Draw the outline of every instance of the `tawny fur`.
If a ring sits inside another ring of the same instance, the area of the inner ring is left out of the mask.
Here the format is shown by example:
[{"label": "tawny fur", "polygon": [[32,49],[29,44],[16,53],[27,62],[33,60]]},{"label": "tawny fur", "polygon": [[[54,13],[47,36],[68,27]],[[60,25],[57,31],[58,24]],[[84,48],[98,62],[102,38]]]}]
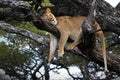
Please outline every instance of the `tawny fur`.
[{"label": "tawny fur", "polygon": [[[55,25],[60,32],[61,35],[59,40],[53,35],[51,33],[50,40],[50,50],[49,57],[48,61],[50,62],[53,59],[55,51],[57,47],[58,44],[58,56],[61,57],[63,56],[64,52],[64,47],[69,37],[70,38],[75,41],[69,45],[68,48],[71,49],[72,49],[78,45],[81,41],[82,30],[81,27],[83,22],[86,18],[85,16],[71,17],[56,17],[52,14],[50,9],[48,8],[47,7],[46,11],[41,17],[43,21],[49,24]],[[100,38],[103,52],[103,56],[105,68],[105,71],[108,71],[107,66],[106,52],[105,43],[104,35],[102,31],[98,31],[96,34],[96,37]],[[101,28],[97,22],[95,22],[95,25],[97,26],[95,26],[97,30],[101,29]]]}]

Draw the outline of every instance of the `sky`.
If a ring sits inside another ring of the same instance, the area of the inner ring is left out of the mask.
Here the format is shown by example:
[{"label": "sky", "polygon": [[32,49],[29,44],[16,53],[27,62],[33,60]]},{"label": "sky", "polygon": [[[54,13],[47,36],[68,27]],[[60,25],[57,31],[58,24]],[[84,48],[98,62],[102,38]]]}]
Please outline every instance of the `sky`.
[{"label": "sky", "polygon": [[106,1],[112,5],[114,7],[118,6],[117,5],[120,1],[120,0],[104,0]]}]

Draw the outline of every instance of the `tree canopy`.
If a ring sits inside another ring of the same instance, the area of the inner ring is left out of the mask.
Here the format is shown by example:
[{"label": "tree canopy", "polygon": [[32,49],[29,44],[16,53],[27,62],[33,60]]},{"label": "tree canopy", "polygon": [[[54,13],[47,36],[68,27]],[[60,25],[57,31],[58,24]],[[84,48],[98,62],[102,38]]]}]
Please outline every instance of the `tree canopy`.
[{"label": "tree canopy", "polygon": [[[60,59],[59,60],[56,55],[55,53],[56,60],[52,61],[49,66],[47,62],[49,50],[49,37],[46,33],[48,32],[58,37],[61,35],[55,26],[49,26],[44,22],[42,21],[40,17],[44,12],[47,7],[51,7],[52,13],[56,16],[83,16],[81,15],[87,16],[87,19],[90,18],[90,22],[96,21],[99,23],[103,30],[105,35],[107,54],[107,58],[109,73],[106,79],[111,79],[118,78],[120,73],[120,19],[120,3],[115,7],[117,8],[112,7],[110,4],[103,0],[96,0],[95,5],[96,6],[91,7],[93,0],[40,0],[0,0],[0,54],[0,68],[5,70],[7,75],[9,75],[16,79],[29,79],[29,75],[32,80],[42,79],[49,80],[50,78],[50,71],[52,71],[59,74],[58,70],[63,68],[66,69],[70,77],[70,78],[75,79],[85,80],[94,79],[101,79],[102,74],[101,72],[101,76],[96,75],[101,71],[103,72],[104,68],[100,67],[103,66],[103,58],[101,52],[101,48],[95,46],[95,48],[91,50],[91,46],[89,47],[84,46],[84,44],[81,44],[77,47],[81,50],[67,50],[65,47],[65,55]],[[78,67],[81,72],[80,73],[75,75],[70,72],[69,68],[74,66]],[[93,16],[94,9],[96,12],[96,16]],[[94,42],[93,43],[97,42],[100,47],[99,40],[98,40]],[[91,43],[92,38],[87,41]],[[44,67],[44,71],[39,71],[43,68],[41,67]],[[84,22],[82,26],[86,26]],[[51,65],[56,65],[52,68]],[[39,76],[36,75],[39,73]]]}]

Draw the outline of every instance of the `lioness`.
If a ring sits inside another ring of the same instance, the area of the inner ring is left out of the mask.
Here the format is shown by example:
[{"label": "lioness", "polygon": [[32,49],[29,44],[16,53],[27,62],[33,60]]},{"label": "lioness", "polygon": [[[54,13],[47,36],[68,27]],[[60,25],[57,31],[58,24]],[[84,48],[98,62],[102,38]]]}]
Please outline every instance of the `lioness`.
[{"label": "lioness", "polygon": [[[48,7],[45,12],[41,17],[42,20],[49,25],[55,25],[59,31],[61,35],[58,43],[58,39],[55,36],[51,34],[50,37],[50,50],[49,57],[48,61],[50,62],[54,56],[54,53],[57,47],[58,44],[58,56],[61,57],[63,56],[64,52],[64,47],[69,37],[70,38],[75,41],[70,45],[67,47],[70,49],[72,49],[80,43],[80,41],[82,34],[82,29],[81,27],[83,22],[86,18],[85,16],[71,17],[68,18],[64,17],[56,17],[52,14],[50,9]],[[104,35],[102,31],[98,31],[96,34],[96,36],[100,38],[102,46],[103,54],[105,69],[107,71],[108,71],[107,68],[107,64],[106,53],[105,44]],[[95,26],[97,30],[101,29],[101,28],[97,22],[95,22],[95,25],[97,26]]]}]

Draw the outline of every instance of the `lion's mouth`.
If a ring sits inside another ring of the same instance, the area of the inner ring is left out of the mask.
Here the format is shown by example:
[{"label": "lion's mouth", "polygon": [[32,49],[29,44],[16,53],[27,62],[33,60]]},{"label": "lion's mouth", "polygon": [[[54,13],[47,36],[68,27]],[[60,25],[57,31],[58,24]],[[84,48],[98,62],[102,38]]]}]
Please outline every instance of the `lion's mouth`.
[{"label": "lion's mouth", "polygon": [[57,24],[57,20],[53,20],[51,21],[52,25],[56,25]]}]

